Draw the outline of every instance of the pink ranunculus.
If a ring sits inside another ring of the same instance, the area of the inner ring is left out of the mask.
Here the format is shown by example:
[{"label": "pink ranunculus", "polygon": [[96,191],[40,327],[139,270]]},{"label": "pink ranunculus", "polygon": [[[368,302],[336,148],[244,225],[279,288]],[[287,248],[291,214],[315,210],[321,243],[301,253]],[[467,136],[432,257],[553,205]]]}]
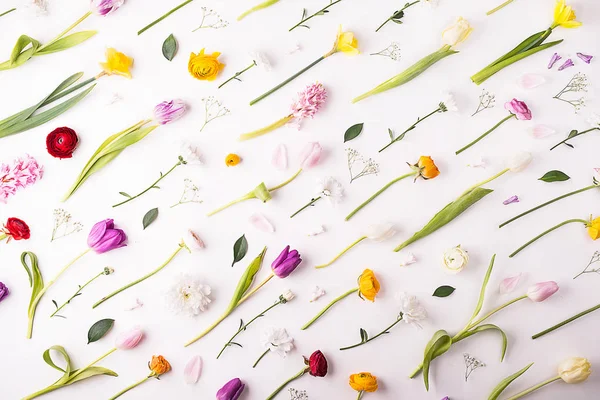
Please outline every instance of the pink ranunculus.
[{"label": "pink ranunculus", "polygon": [[133,329],[123,333],[118,336],[115,342],[115,347],[121,350],[129,350],[135,348],[140,342],[144,336],[144,332],[138,328]]},{"label": "pink ranunculus", "polygon": [[531,300],[535,302],[541,302],[545,300],[551,296],[559,290],[559,287],[557,283],[553,281],[548,281],[546,282],[541,282],[534,285],[529,288],[527,292],[527,297]]},{"label": "pink ranunculus", "polygon": [[300,155],[300,164],[302,169],[308,169],[313,167],[317,165],[320,159],[322,151],[321,145],[317,142],[310,142],[305,146]]},{"label": "pink ranunculus", "polygon": [[504,106],[506,110],[515,115],[518,120],[531,120],[532,116],[531,112],[525,103],[525,102],[517,100],[515,97],[510,102],[506,102]]}]

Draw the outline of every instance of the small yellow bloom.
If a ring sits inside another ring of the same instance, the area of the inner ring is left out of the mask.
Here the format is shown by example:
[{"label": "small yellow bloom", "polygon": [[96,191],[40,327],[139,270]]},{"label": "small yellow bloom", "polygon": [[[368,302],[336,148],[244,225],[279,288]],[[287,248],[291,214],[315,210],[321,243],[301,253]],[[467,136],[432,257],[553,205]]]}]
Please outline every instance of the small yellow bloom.
[{"label": "small yellow bloom", "polygon": [[359,278],[359,295],[373,302],[380,289],[380,284],[377,279],[373,271],[369,269],[365,269]]},{"label": "small yellow bloom", "polygon": [[188,64],[188,70],[193,77],[199,80],[206,80],[211,81],[215,80],[220,71],[226,66],[217,60],[221,53],[219,52],[214,52],[210,55],[205,55],[205,49],[203,49],[197,54],[192,52]]},{"label": "small yellow bloom", "polygon": [[351,32],[342,32],[342,27],[340,24],[334,45],[331,51],[323,57],[327,57],[337,52],[342,52],[349,55],[356,55],[360,53],[358,49],[358,42],[353,33]]},{"label": "small yellow bloom", "polygon": [[580,26],[583,24],[580,22],[575,20],[576,16],[574,11],[571,6],[568,6],[565,4],[565,0],[558,0],[555,7],[554,12],[554,20],[552,28],[559,26],[566,28],[575,28]]},{"label": "small yellow bloom", "polygon": [[226,157],[225,162],[228,167],[231,166],[235,166],[240,163],[241,159],[237,154],[228,154]]},{"label": "small yellow bloom", "polygon": [[587,224],[588,232],[589,236],[594,240],[600,239],[600,217],[597,217],[589,222],[588,226]]},{"label": "small yellow bloom", "polygon": [[378,388],[377,377],[367,372],[360,372],[362,373],[354,374],[350,375],[349,381],[349,385],[355,390],[361,392],[375,392]]},{"label": "small yellow bloom", "polygon": [[163,356],[159,355],[160,356],[152,356],[152,359],[150,363],[149,362],[149,367],[152,372],[157,375],[161,375],[170,371],[171,370],[171,366],[169,363]]},{"label": "small yellow bloom", "polygon": [[442,43],[449,46],[453,47],[461,43],[467,39],[473,30],[468,21],[462,17],[458,17],[454,24],[445,29],[442,33]]},{"label": "small yellow bloom", "polygon": [[131,79],[132,76],[130,72],[130,69],[133,64],[133,59],[122,53],[113,48],[108,48],[105,53],[106,58],[106,62],[100,64],[105,74],[110,75],[120,75]]},{"label": "small yellow bloom", "polygon": [[430,156],[421,156],[418,161],[415,167],[419,169],[419,176],[425,179],[432,179],[438,176],[440,172],[433,160]]}]

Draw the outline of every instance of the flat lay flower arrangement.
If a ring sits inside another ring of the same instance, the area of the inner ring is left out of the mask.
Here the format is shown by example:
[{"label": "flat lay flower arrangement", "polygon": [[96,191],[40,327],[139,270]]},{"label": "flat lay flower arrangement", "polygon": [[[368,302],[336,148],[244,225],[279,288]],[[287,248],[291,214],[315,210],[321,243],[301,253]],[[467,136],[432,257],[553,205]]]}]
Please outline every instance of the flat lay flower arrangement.
[{"label": "flat lay flower arrangement", "polygon": [[599,349],[594,333],[600,324],[597,288],[600,277],[600,158],[600,109],[596,101],[599,8],[585,0],[516,0],[483,2],[435,0],[365,2],[332,0],[230,2],[183,0],[141,3],[133,0],[8,0],[0,10],[0,89],[0,341],[4,344],[1,399],[215,398],[219,400],[256,399],[448,399],[593,398],[600,388],[595,372]]}]

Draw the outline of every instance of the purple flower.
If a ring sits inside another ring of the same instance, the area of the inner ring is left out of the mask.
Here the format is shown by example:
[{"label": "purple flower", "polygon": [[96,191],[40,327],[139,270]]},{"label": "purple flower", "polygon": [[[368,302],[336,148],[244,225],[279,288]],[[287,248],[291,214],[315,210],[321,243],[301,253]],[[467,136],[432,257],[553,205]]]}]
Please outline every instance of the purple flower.
[{"label": "purple flower", "polygon": [[277,258],[273,262],[271,266],[274,273],[276,275],[280,278],[285,278],[291,274],[302,261],[301,257],[297,250],[290,251],[290,247],[288,244],[283,250]]},{"label": "purple flower", "polygon": [[519,196],[514,195],[503,201],[503,202],[504,205],[508,205],[514,203],[518,203],[520,201],[518,197]]},{"label": "purple flower", "polygon": [[548,69],[551,69],[556,62],[562,58],[562,57],[557,54],[559,53],[554,53],[548,65]]},{"label": "purple flower", "polygon": [[449,400],[451,399],[447,396],[442,399],[440,400]]},{"label": "purple flower", "polygon": [[558,71],[561,71],[567,68],[574,66],[574,65],[573,61],[569,58],[558,68]]},{"label": "purple flower", "polygon": [[582,60],[587,64],[591,64],[590,63],[593,57],[592,55],[587,55],[579,52],[575,54]]},{"label": "purple flower", "polygon": [[324,103],[327,97],[326,91],[322,84],[318,83],[314,83],[306,87],[302,92],[298,93],[298,97],[291,106],[291,113],[297,119],[296,123],[305,118],[312,118]]},{"label": "purple flower", "polygon": [[95,224],[92,228],[88,236],[88,246],[93,249],[97,253],[103,253],[126,245],[127,236],[123,230],[114,228],[114,219],[106,219]]},{"label": "purple flower", "polygon": [[238,378],[234,378],[228,382],[217,392],[216,397],[217,400],[236,400],[239,398],[245,387],[245,384]]},{"label": "purple flower", "polygon": [[9,294],[9,290],[8,287],[1,282],[0,283],[0,301],[1,301]]},{"label": "purple flower", "polygon": [[106,16],[112,12],[115,11],[124,4],[125,0],[91,0],[91,5],[96,14],[102,16]]},{"label": "purple flower", "polygon": [[157,105],[154,109],[154,115],[159,124],[164,125],[172,122],[180,118],[186,111],[186,106],[183,100],[177,99],[169,101],[164,101]]},{"label": "purple flower", "polygon": [[505,102],[504,108],[510,112],[515,115],[518,120],[531,120],[532,116],[531,112],[528,108],[525,102],[517,100],[518,99],[514,98],[509,102]]}]

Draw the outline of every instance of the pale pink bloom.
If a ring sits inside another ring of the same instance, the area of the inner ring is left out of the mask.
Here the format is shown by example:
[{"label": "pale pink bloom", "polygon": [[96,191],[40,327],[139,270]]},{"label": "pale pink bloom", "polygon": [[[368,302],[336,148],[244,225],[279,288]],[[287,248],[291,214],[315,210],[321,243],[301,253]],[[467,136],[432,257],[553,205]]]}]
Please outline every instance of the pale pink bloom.
[{"label": "pale pink bloom", "polygon": [[17,189],[24,188],[33,184],[43,177],[43,168],[37,161],[37,160],[29,155],[26,155],[25,158],[18,158],[13,161],[12,165],[4,164],[0,164],[0,201],[5,203],[8,197],[15,194]]},{"label": "pale pink bloom", "polygon": [[275,149],[272,158],[272,165],[278,169],[283,170],[287,169],[288,164],[287,151],[287,147],[283,144],[279,144]]},{"label": "pale pink bloom", "polygon": [[203,241],[197,233],[191,229],[188,229],[188,236],[190,239],[190,243],[192,244],[192,248],[195,250],[199,250],[205,248],[205,245]]},{"label": "pale pink bloom", "polygon": [[552,135],[556,133],[556,130],[546,125],[540,124],[539,124],[529,129],[530,134],[537,139],[539,139],[544,138]]},{"label": "pale pink bloom", "polygon": [[264,232],[270,233],[275,232],[275,228],[274,227],[271,223],[263,214],[259,213],[254,213],[256,214],[251,215],[249,219],[253,226],[260,230]]},{"label": "pale pink bloom", "polygon": [[133,329],[123,333],[118,336],[115,342],[115,347],[121,350],[129,350],[135,348],[140,342],[144,336],[144,332],[138,328]]},{"label": "pale pink bloom", "polygon": [[529,73],[523,75],[517,80],[517,84],[520,88],[529,90],[540,86],[546,82],[546,80],[543,76],[538,74]]},{"label": "pale pink bloom", "polygon": [[194,384],[198,382],[202,369],[202,360],[200,356],[194,356],[189,360],[184,369],[184,379],[187,384]]},{"label": "pale pink bloom", "polygon": [[298,97],[291,106],[291,113],[298,122],[305,118],[313,118],[314,116],[324,103],[327,97],[326,91],[322,84],[318,83],[314,83],[306,87],[302,92],[298,93]]},{"label": "pale pink bloom", "polygon": [[115,11],[124,4],[125,0],[91,0],[91,6],[93,11],[98,15],[102,16],[106,16]]},{"label": "pale pink bloom", "polygon": [[529,288],[527,292],[527,297],[535,302],[541,302],[545,300],[551,296],[559,290],[559,287],[556,282],[552,281],[545,282],[541,282],[534,285]]},{"label": "pale pink bloom", "polygon": [[502,280],[499,286],[499,293],[502,294],[506,294],[512,292],[516,287],[519,283],[522,276],[521,272],[519,274],[514,276],[508,277]]},{"label": "pale pink bloom", "polygon": [[301,169],[308,169],[313,167],[317,165],[320,159],[322,151],[321,145],[317,142],[310,142],[305,146],[300,155],[300,163]]},{"label": "pale pink bloom", "polygon": [[531,120],[532,116],[531,112],[527,106],[525,102],[513,98],[510,102],[506,102],[504,106],[506,110],[510,112],[515,115],[518,120]]}]

